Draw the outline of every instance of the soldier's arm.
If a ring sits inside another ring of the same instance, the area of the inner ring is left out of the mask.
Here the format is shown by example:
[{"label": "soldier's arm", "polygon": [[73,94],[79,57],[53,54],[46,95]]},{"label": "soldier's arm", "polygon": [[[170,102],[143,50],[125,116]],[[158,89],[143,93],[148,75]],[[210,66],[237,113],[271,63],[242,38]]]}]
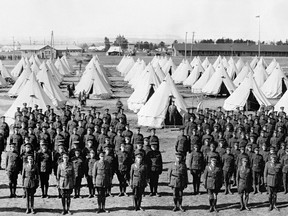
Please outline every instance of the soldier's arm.
[{"label": "soldier's arm", "polygon": [[268,163],[266,163],[265,166],[263,175],[264,179],[264,184],[267,184],[267,180],[268,170]]},{"label": "soldier's arm", "polygon": [[167,175],[168,179],[168,183],[170,183],[171,179],[172,169],[172,164],[168,170]]},{"label": "soldier's arm", "polygon": [[133,179],[134,168],[134,164],[133,163],[130,169],[130,185],[132,185]]},{"label": "soldier's arm", "polygon": [[6,155],[6,160],[5,162],[6,172],[7,170],[9,158],[9,152],[7,152]]}]

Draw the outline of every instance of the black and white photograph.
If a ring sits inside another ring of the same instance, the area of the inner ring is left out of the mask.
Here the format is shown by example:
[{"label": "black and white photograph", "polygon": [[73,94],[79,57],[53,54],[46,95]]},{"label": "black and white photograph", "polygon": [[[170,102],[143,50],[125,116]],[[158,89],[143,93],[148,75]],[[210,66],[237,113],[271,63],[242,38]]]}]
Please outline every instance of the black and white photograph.
[{"label": "black and white photograph", "polygon": [[18,216],[25,215],[54,216],[58,215],[157,216],[161,215],[238,216],[288,216],[288,210],[288,62],[288,1],[281,0],[62,0],[0,0],[0,215]]}]

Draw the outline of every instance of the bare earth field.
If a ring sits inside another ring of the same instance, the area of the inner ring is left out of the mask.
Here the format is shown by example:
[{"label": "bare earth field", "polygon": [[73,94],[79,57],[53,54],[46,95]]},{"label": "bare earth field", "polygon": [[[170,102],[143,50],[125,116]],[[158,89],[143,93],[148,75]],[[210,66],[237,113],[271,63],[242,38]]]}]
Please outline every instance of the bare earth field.
[{"label": "bare earth field", "polygon": [[[184,194],[183,203],[184,207],[187,211],[183,213],[171,211],[173,206],[172,191],[167,185],[167,170],[174,158],[174,147],[178,131],[171,129],[163,129],[155,131],[160,139],[160,149],[162,153],[164,164],[164,170],[160,178],[160,183],[159,190],[161,197],[150,197],[146,195],[143,199],[142,205],[145,211],[141,212],[136,212],[132,210],[132,197],[118,197],[119,190],[117,178],[114,175],[112,193],[116,196],[107,198],[107,209],[111,211],[109,214],[100,213],[104,215],[150,215],[221,215],[225,216],[236,215],[271,215],[275,216],[280,215],[288,215],[288,196],[281,193],[278,196],[278,204],[280,208],[280,212],[273,211],[268,213],[268,198],[265,193],[261,194],[251,195],[249,200],[252,212],[239,212],[239,198],[234,188],[234,195],[224,195],[221,192],[218,197],[218,205],[219,213],[208,213],[208,198],[202,185],[200,189],[202,195],[191,195],[192,191],[192,185],[189,185]],[[137,115],[127,109],[127,100],[133,91],[114,68],[119,62],[122,57],[113,57],[99,56],[101,63],[106,66],[108,71],[111,75],[112,86],[115,98],[107,100],[89,100],[86,107],[96,106],[98,110],[102,110],[107,107],[112,113],[115,109],[115,105],[118,97],[120,97],[124,105],[125,111],[129,121],[132,126],[132,131],[137,122]],[[7,177],[4,170],[0,170],[0,215],[22,215],[25,211],[25,199],[22,199],[23,191],[21,187],[21,177],[19,174],[17,192],[18,198],[9,199],[9,190],[7,182]],[[40,197],[40,189],[37,190],[35,201],[35,206],[37,215],[60,215],[61,211],[61,201],[56,197],[57,193],[57,189],[55,186],[55,176],[51,175],[50,180],[51,186],[49,190],[50,198],[45,200]],[[72,200],[71,209],[73,215],[95,215],[97,206],[97,198],[87,199],[88,190],[86,187],[86,181],[84,178],[82,182],[83,187],[81,191],[83,198]],[[178,87],[185,100],[189,106],[195,106],[202,100],[203,108],[208,107],[213,108],[223,105],[224,98],[206,98],[200,95],[191,95],[189,89],[179,85]],[[4,89],[0,89],[0,115],[3,115],[14,101],[6,95],[8,88]],[[65,87],[69,83],[74,82],[75,84],[79,81],[79,77],[72,76],[70,77],[65,77],[63,85],[61,86],[67,95]],[[285,68],[288,66],[288,58],[280,58],[276,60]],[[183,58],[178,57],[174,59],[177,66]],[[15,62],[4,62],[4,64],[13,67]],[[142,128],[142,134],[148,135],[147,128]],[[150,61],[153,57],[143,57],[146,63]],[[76,99],[70,99],[69,104],[76,104]],[[75,65],[75,58],[71,57],[70,62]],[[269,65],[272,58],[266,58]],[[217,57],[211,57],[211,63]],[[272,100],[273,105],[278,100]],[[191,174],[188,181],[192,181]],[[145,190],[149,193],[149,186]],[[251,57],[243,60],[251,60]],[[3,154],[3,162],[5,157]],[[1,166],[4,167],[4,162]],[[129,187],[128,192],[131,191]]]}]

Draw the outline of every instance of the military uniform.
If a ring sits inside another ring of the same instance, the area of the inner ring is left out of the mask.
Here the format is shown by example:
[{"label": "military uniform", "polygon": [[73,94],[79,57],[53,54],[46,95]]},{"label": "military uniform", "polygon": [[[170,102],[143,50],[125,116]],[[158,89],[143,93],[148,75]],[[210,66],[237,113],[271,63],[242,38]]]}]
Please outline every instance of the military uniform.
[{"label": "military uniform", "polygon": [[[80,192],[82,179],[84,175],[84,169],[85,169],[84,165],[84,161],[81,157],[77,157],[75,156],[71,158],[71,162],[73,163],[75,178],[75,184],[74,188],[75,198],[79,198],[80,196]],[[79,149],[78,149],[79,151],[81,150]]]},{"label": "military uniform", "polygon": [[263,180],[263,174],[265,163],[265,162],[262,155],[260,154],[253,154],[251,161],[252,172],[253,180],[253,185],[254,193],[256,193],[256,187],[258,191],[259,193],[260,191],[261,180],[262,182]]},{"label": "military uniform", "polygon": [[225,194],[230,193],[231,195],[231,189],[230,191],[231,185],[230,181],[232,177],[234,172],[235,172],[235,158],[233,154],[231,153],[227,153],[222,156],[222,161],[223,169],[222,167],[223,173],[224,182],[225,188]]},{"label": "military uniform", "polygon": [[175,147],[175,151],[181,153],[185,158],[188,151],[189,152],[190,152],[190,148],[189,141],[188,137],[185,135],[179,135],[177,138],[176,144]]},{"label": "military uniform", "polygon": [[151,150],[147,156],[148,163],[149,165],[149,169],[148,174],[151,194],[150,194],[151,196],[156,195],[158,195],[157,190],[158,186],[159,176],[162,172],[163,167],[163,163],[161,154],[159,150]]},{"label": "military uniform", "polygon": [[199,193],[200,184],[201,178],[201,174],[204,170],[205,165],[205,161],[203,153],[200,151],[192,151],[190,159],[189,168],[191,173],[193,177],[193,183],[194,193],[197,194]]},{"label": "military uniform", "polygon": [[[241,165],[238,169],[237,172],[236,179],[238,192],[240,196],[240,202],[241,206],[240,210],[244,210],[245,207],[248,210],[250,210],[247,205],[248,205],[249,193],[253,190],[252,187],[252,171],[250,167],[248,167],[248,165],[246,167]],[[248,159],[247,158],[243,158],[242,160],[246,160],[248,164]],[[243,198],[243,194],[244,196],[244,201]]]},{"label": "military uniform", "polygon": [[19,154],[17,150],[13,151],[8,151],[6,155],[6,170],[9,182],[10,193],[10,197],[16,197],[16,190],[18,175],[21,170],[19,169],[21,164],[21,160]]},{"label": "military uniform", "polygon": [[132,161],[132,158],[130,158],[128,153],[125,150],[123,151],[118,150],[120,151],[116,152],[117,164],[118,166],[116,172],[119,183],[120,191],[119,197],[125,194],[126,193],[127,181],[128,183],[130,178],[129,173]]},{"label": "military uniform", "polygon": [[269,210],[272,210],[273,208],[277,209],[276,204],[277,197],[277,193],[279,186],[280,181],[281,183],[280,176],[281,168],[280,164],[269,161],[270,162],[266,162],[264,172],[264,182],[267,186],[268,191],[269,195],[269,203],[270,205]]},{"label": "military uniform", "polygon": [[[285,195],[288,191],[287,189],[288,187],[288,177],[287,179],[288,175],[288,154],[286,153],[281,159],[281,164],[283,168],[282,169],[282,176],[283,176],[282,178],[284,190]],[[286,151],[287,153],[287,150]]]}]

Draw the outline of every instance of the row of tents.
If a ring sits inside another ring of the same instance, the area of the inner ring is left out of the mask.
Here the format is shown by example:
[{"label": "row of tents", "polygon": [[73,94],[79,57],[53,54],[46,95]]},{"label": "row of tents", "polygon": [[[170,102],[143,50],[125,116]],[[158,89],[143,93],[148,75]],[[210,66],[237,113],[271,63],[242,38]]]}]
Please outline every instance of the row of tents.
[{"label": "row of tents", "polygon": [[68,100],[59,87],[62,81],[64,76],[69,75],[73,72],[73,68],[68,62],[65,56],[56,60],[54,64],[52,60],[49,60],[41,62],[38,57],[32,55],[29,59],[23,58],[18,62],[11,72],[12,77],[16,80],[12,88],[8,91],[8,95],[12,97],[17,97],[5,114],[7,118],[7,123],[13,123],[15,111],[17,107],[21,107],[24,102],[27,103],[27,106],[32,107],[36,104],[45,111],[48,104],[49,105],[56,110],[57,107],[62,107]]},{"label": "row of tents", "polygon": [[[287,79],[282,69],[274,58],[268,66],[263,58],[258,59],[256,56],[250,63],[244,63],[240,57],[236,64],[232,57],[227,62],[226,58],[219,57],[212,65],[206,57],[202,63],[199,57],[195,57],[191,63],[184,59],[177,68],[171,58],[161,57],[155,57],[146,65],[145,61],[138,59],[135,63],[133,58],[128,56],[123,58],[116,68],[128,83],[134,90],[134,91],[127,101],[129,109],[134,111],[138,116],[138,122],[140,125],[161,127],[165,119],[169,105],[170,97],[175,98],[175,103],[184,105],[181,107],[177,107],[179,113],[183,112],[183,107],[187,107],[183,99],[175,87],[175,84],[180,83],[187,85],[190,83],[192,93],[203,93],[207,95],[225,95],[228,97],[224,103],[223,108],[227,110],[234,110],[238,107],[242,107],[245,110],[258,110],[260,106],[271,106],[270,101],[266,98],[275,98],[283,95],[275,106],[275,110],[279,111],[281,106],[288,108],[288,93],[284,94],[287,88]],[[172,89],[176,89],[173,93],[167,90],[168,96],[158,89],[162,84],[167,85]],[[165,109],[161,106],[165,103]],[[149,102],[153,98],[153,102]]]}]

